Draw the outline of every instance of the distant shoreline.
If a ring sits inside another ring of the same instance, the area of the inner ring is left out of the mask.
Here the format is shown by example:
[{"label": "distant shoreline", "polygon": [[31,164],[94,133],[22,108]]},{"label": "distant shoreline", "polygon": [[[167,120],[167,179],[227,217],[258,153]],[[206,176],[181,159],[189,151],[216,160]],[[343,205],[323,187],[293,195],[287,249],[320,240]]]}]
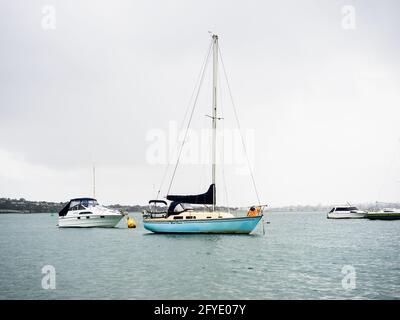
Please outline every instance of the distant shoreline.
[{"label": "distant shoreline", "polygon": [[[30,201],[23,198],[18,199],[4,198],[0,198],[0,214],[24,214],[47,213],[57,213],[65,206],[67,202],[59,202],[61,203],[42,201]],[[267,210],[271,212],[329,212],[334,205],[290,205],[292,206],[272,207],[267,207]],[[353,204],[362,210],[380,209],[389,208],[400,208],[400,203],[378,203],[373,202],[369,203],[357,203]],[[116,210],[120,210],[128,212],[139,212],[150,209],[148,205],[143,206],[141,205],[128,205],[115,204],[106,206]],[[216,209],[226,211],[235,211],[246,210],[249,208],[239,207],[225,207],[221,206]]]},{"label": "distant shoreline", "polygon": [[26,211],[16,210],[4,209],[0,209],[0,214],[29,214],[32,212]]}]

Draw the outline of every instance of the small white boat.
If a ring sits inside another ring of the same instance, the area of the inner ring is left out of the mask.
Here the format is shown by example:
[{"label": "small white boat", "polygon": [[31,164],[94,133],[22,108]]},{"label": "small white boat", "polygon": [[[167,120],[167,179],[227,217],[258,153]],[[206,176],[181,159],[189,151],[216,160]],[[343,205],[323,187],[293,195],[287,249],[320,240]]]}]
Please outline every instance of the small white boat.
[{"label": "small white boat", "polygon": [[327,219],[356,219],[365,218],[366,216],[366,212],[362,210],[360,210],[356,207],[352,206],[339,206],[332,208],[332,209],[327,215]]},{"label": "small white boat", "polygon": [[116,226],[124,216],[120,211],[112,210],[98,204],[97,200],[92,198],[77,198],[69,201],[69,202],[59,213],[58,227],[96,227],[111,228]]}]

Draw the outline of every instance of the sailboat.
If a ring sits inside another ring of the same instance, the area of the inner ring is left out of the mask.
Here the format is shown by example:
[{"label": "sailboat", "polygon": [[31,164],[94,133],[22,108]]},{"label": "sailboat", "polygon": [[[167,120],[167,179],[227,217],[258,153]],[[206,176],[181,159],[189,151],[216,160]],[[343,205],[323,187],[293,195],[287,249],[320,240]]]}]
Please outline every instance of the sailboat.
[{"label": "sailboat", "polygon": [[[144,228],[155,233],[200,233],[233,234],[248,234],[252,232],[263,217],[263,211],[264,205],[251,206],[246,216],[239,217],[227,212],[217,210],[216,201],[217,190],[216,185],[216,138],[217,120],[221,119],[217,116],[217,81],[218,55],[219,51],[218,44],[218,36],[212,33],[211,47],[209,53],[213,51],[213,88],[212,123],[212,182],[208,189],[205,193],[194,195],[174,195],[168,194],[165,198],[171,202],[168,206],[167,201],[157,199],[149,201],[150,209],[143,212],[143,218]],[[201,211],[196,210],[191,206],[192,204],[199,205],[204,205],[205,210]]]}]

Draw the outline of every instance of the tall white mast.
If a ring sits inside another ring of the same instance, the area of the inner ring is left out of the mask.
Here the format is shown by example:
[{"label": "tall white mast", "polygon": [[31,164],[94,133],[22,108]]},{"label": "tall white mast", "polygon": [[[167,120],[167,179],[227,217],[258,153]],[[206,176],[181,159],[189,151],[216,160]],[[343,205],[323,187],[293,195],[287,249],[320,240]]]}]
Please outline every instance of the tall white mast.
[{"label": "tall white mast", "polygon": [[215,210],[216,204],[216,133],[217,111],[217,89],[218,55],[218,36],[214,34],[212,35],[213,42],[213,111],[212,118],[213,122],[212,131],[212,183],[214,184],[213,193],[214,191],[213,198],[213,211]]}]

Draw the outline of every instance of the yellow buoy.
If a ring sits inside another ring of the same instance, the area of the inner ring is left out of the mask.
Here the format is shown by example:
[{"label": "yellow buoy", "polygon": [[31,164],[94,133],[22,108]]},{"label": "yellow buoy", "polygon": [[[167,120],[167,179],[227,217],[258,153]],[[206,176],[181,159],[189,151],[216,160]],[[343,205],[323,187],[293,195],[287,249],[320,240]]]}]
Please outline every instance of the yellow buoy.
[{"label": "yellow buoy", "polygon": [[128,228],[136,228],[136,223],[134,219],[128,216],[127,219],[127,224]]}]

